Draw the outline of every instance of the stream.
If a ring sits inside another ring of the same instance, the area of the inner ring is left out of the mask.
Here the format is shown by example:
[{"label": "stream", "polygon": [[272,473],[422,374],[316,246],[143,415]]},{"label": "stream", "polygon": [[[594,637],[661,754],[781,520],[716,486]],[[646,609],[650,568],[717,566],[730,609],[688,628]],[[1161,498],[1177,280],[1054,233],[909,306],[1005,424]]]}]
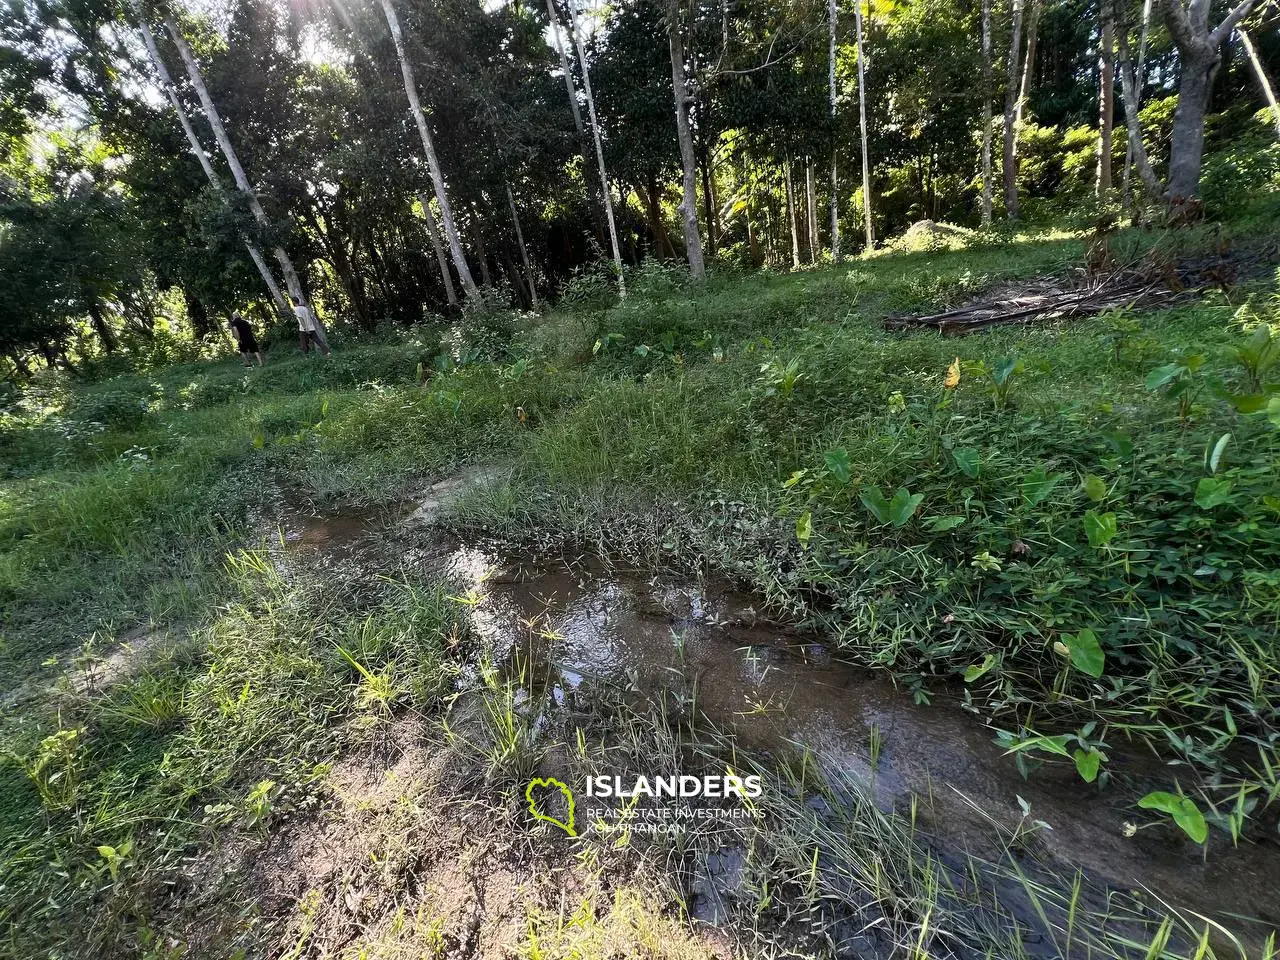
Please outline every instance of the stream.
[{"label": "stream", "polygon": [[[313,563],[358,565],[362,552],[386,552],[388,535],[403,569],[447,569],[480,599],[469,609],[473,627],[496,655],[517,654],[534,669],[528,685],[561,705],[587,680],[607,682],[656,698],[678,683],[716,727],[733,731],[739,743],[761,753],[810,750],[825,766],[854,774],[882,810],[907,814],[915,797],[917,828],[925,845],[944,862],[958,866],[969,856],[997,862],[1004,856],[1007,837],[1025,817],[1019,798],[1029,806],[1031,819],[1049,824],[1034,835],[1035,859],[1049,873],[1069,879],[1079,870],[1101,894],[1089,897],[1102,907],[1107,889],[1210,917],[1257,944],[1280,923],[1280,847],[1274,838],[1233,848],[1223,832],[1211,829],[1207,852],[1165,825],[1124,836],[1125,822],[1149,822],[1131,804],[1149,789],[1168,789],[1180,771],[1165,766],[1139,745],[1111,744],[1109,768],[1114,779],[1104,790],[1081,781],[1070,763],[1047,764],[1024,780],[989,728],[942,690],[924,707],[883,674],[842,663],[820,639],[769,620],[755,599],[722,580],[611,568],[591,557],[501,555],[487,547],[444,540],[435,526],[374,514],[344,514],[330,519],[289,514],[282,529],[287,552],[306,550]],[[717,920],[715,892],[702,892],[692,899],[691,911],[701,919]]]}]

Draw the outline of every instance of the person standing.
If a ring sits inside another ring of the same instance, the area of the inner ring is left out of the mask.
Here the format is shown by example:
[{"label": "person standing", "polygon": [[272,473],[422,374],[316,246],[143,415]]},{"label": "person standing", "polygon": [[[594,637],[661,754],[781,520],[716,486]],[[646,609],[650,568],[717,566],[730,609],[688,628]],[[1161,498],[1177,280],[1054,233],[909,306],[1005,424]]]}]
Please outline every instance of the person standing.
[{"label": "person standing", "polygon": [[306,305],[300,297],[295,297],[293,309],[298,322],[300,346],[304,353],[308,353],[313,342],[327,358],[331,352],[323,328],[318,319],[310,307]]},{"label": "person standing", "polygon": [[258,367],[263,366],[263,361],[259,345],[251,325],[245,320],[239,311],[233,311],[229,321],[229,327],[238,345],[239,352],[243,362],[246,367],[252,366],[251,355],[256,358]]}]

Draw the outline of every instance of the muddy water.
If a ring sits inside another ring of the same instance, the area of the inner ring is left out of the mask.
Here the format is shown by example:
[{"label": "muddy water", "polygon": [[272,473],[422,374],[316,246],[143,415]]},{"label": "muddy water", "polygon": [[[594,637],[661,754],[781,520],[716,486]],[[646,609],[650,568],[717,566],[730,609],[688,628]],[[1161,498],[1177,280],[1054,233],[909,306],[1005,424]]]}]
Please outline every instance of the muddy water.
[{"label": "muddy water", "polygon": [[[1049,824],[1032,840],[1037,857],[1067,877],[1079,869],[1098,885],[1216,918],[1232,929],[1258,936],[1280,924],[1280,847],[1274,840],[1233,849],[1213,830],[1208,855],[1164,826],[1123,837],[1124,822],[1135,819],[1132,801],[1150,789],[1167,789],[1177,775],[1137,750],[1112,743],[1110,768],[1115,781],[1104,790],[1082,783],[1069,765],[1042,768],[1025,781],[979,720],[943,696],[923,707],[883,677],[840,662],[820,641],[767,620],[756,601],[721,582],[608,570],[590,559],[500,557],[481,548],[450,546],[425,533],[419,552],[442,562],[481,599],[470,609],[474,627],[494,650],[536,665],[539,689],[561,704],[590,678],[654,697],[678,697],[757,750],[777,752],[808,748],[827,765],[855,773],[883,809],[907,812],[914,796],[918,825],[932,848],[952,863],[967,855],[995,861],[1004,858],[1003,840],[1023,817],[1019,797],[1030,805],[1031,818]],[[311,520],[295,536],[296,543],[344,553],[369,529],[370,516],[355,523]]]}]

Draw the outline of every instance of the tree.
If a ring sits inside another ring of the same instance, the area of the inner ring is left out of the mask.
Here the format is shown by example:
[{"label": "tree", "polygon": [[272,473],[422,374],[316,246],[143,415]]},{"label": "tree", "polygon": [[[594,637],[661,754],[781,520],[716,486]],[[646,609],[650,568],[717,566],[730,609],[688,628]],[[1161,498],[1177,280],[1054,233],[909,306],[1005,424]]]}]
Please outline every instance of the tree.
[{"label": "tree", "polygon": [[1111,190],[1112,182],[1114,67],[1114,31],[1113,0],[1100,0],[1100,45],[1098,71],[1099,79],[1099,141],[1096,186],[1096,194],[1102,198]]},{"label": "tree", "polygon": [[679,0],[669,0],[666,27],[670,54],[677,137],[682,165],[682,198],[679,209],[682,219],[687,258],[692,276],[698,281],[706,278],[697,216],[696,181],[697,174],[690,120],[690,107],[693,102],[687,84]]},{"label": "tree", "polygon": [[1193,200],[1198,194],[1204,147],[1205,121],[1214,81],[1221,59],[1223,45],[1237,25],[1253,8],[1254,0],[1240,0],[1215,27],[1210,25],[1210,0],[1192,0],[1185,6],[1181,0],[1160,0],[1166,26],[1179,55],[1180,66],[1177,103],[1170,140],[1170,152],[1167,197],[1172,208],[1178,208]]},{"label": "tree", "polygon": [[582,70],[583,82],[591,124],[603,200],[613,257],[618,277],[620,296],[625,300],[626,292],[625,281],[608,175],[606,168],[600,127],[590,81],[590,75],[573,6],[574,0],[566,0],[570,16],[570,28]]},{"label": "tree", "polygon": [[[837,92],[836,69],[837,41],[837,0],[828,0],[829,51],[828,56],[830,117],[833,129],[837,122]],[[839,264],[841,258],[839,224],[839,196],[838,155],[833,135],[831,150],[831,171],[830,208],[832,261]]]},{"label": "tree", "polygon": [[855,0],[855,21],[856,55],[858,70],[858,85],[860,128],[863,208],[866,244],[866,250],[871,250],[874,245],[874,234],[872,218],[870,167],[869,158],[866,107],[866,76],[865,49],[863,39],[863,18],[861,8],[862,0]]},{"label": "tree", "polygon": [[[165,21],[165,25],[182,59],[191,82],[197,93],[207,120],[218,144],[232,172],[237,187],[246,198],[253,215],[264,230],[270,229],[270,222],[248,179],[223,125],[221,118],[209,94],[190,48],[173,18],[169,16]],[[282,246],[276,245],[272,251],[280,265],[290,294],[298,301],[306,299],[296,271],[291,259]]]},{"label": "tree", "polygon": [[[1140,33],[1136,72],[1131,93],[1135,100],[1135,109],[1141,109],[1140,99],[1145,79],[1145,62],[1152,7],[1152,0],[1144,0]],[[1132,200],[1131,173],[1134,161],[1134,143],[1128,135],[1128,120],[1126,115],[1126,153],[1122,178],[1122,201],[1125,212],[1131,208]],[[1122,90],[1125,84],[1122,76]],[[1122,34],[1122,46],[1125,41]]]},{"label": "tree", "polygon": [[1257,51],[1251,39],[1245,29],[1241,26],[1236,29],[1241,40],[1252,69],[1261,90],[1272,112],[1278,136],[1280,136],[1280,104],[1272,87]]},{"label": "tree", "polygon": [[1017,220],[1019,215],[1015,116],[1018,97],[1019,66],[1021,49],[1022,0],[1011,0],[1011,27],[1009,51],[1007,62],[1007,76],[1004,115],[1003,170],[1004,195],[1007,219]]},{"label": "tree", "polygon": [[464,289],[469,297],[478,296],[478,290],[463,252],[434,143],[419,99],[414,71],[408,57],[398,17],[390,0],[379,0],[393,40],[411,113],[420,137],[437,201],[440,207],[445,237],[454,265]]},{"label": "tree", "polygon": [[993,70],[992,61],[991,12],[990,0],[982,0],[982,62],[983,96],[982,159],[982,222],[984,226],[990,226],[992,219],[992,124],[993,120],[992,95]]},{"label": "tree", "polygon": [[[204,150],[178,95],[168,70],[160,54],[152,32],[144,17],[139,14],[139,29],[163,93],[177,116],[192,153],[196,157],[212,188],[219,194],[223,194],[223,185]],[[290,308],[261,252],[253,241],[246,237],[244,243],[249,255],[282,315],[289,315]]]}]

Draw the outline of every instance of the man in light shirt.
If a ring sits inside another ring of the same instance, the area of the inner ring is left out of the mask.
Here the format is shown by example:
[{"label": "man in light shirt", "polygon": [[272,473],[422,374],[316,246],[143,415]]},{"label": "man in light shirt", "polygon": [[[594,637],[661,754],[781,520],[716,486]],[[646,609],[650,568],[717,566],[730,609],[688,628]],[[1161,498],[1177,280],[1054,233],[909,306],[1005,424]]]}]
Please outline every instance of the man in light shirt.
[{"label": "man in light shirt", "polygon": [[300,297],[295,297],[293,309],[298,322],[300,345],[304,354],[309,352],[313,343],[321,350],[326,357],[331,353],[327,342],[322,325],[310,307],[306,305]]}]

